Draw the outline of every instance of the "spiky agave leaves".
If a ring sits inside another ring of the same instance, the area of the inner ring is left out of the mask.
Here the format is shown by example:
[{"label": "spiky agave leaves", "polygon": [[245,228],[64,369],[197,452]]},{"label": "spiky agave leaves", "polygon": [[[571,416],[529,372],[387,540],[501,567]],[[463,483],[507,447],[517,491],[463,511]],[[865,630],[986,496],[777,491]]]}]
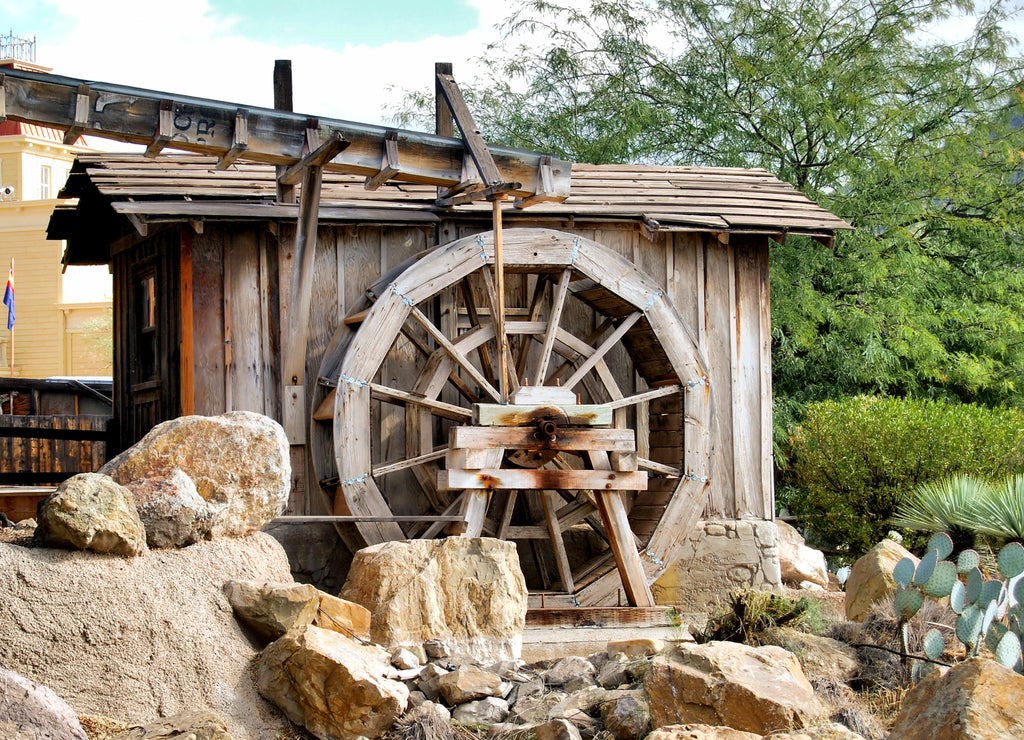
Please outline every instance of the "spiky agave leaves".
[{"label": "spiky agave leaves", "polygon": [[[923,484],[900,505],[893,520],[895,525],[912,529],[939,532],[946,532],[965,529],[965,520],[970,519],[980,500],[988,498],[989,484],[983,479],[968,475],[958,475]],[[945,557],[950,553],[945,553],[941,557]]]},{"label": "spiky agave leaves", "polygon": [[989,494],[980,499],[970,514],[966,523],[971,528],[977,531],[1003,540],[1010,539],[1024,539],[1024,474],[1018,474],[1006,479],[1001,485],[990,490]]}]

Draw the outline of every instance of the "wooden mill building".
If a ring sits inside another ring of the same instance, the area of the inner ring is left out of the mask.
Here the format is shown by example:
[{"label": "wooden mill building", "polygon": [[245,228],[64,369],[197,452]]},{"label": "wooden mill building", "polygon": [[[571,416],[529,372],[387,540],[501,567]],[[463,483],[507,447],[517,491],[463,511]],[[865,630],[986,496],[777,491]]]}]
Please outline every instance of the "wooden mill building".
[{"label": "wooden mill building", "polygon": [[[122,447],[136,441],[157,422],[184,414],[215,414],[238,409],[258,411],[284,422],[294,447],[293,514],[362,513],[382,517],[340,530],[350,544],[439,533],[460,511],[438,479],[451,429],[470,420],[464,409],[484,399],[497,350],[470,338],[488,326],[495,307],[490,276],[464,270],[451,280],[425,256],[435,245],[455,245],[446,260],[493,259],[492,210],[487,202],[441,207],[435,187],[392,182],[368,191],[361,176],[326,173],[322,184],[305,377],[309,421],[296,422],[281,392],[282,313],[292,300],[287,279],[299,208],[276,202],[273,166],[239,162],[224,171],[206,156],[80,155],[61,195],[79,200],[53,215],[49,237],[67,240],[67,265],[111,264],[115,283],[115,418]],[[629,442],[608,441],[615,469],[646,474],[645,484],[625,493],[630,521],[649,581],[663,573],[699,520],[770,520],[774,517],[770,343],[769,248],[792,234],[828,241],[846,224],[763,170],[573,165],[568,199],[503,210],[505,248],[513,253],[505,287],[510,361],[525,385],[571,379],[581,406],[612,403],[616,427],[632,431]],[[531,589],[565,594],[571,603],[615,603],[618,581],[592,503],[580,490],[531,492],[491,497],[481,531],[518,540]],[[398,324],[377,321],[372,337],[358,331],[389,294],[411,306],[412,318]],[[337,418],[362,403],[368,416],[354,427]],[[363,379],[348,374],[362,356],[377,353]],[[469,358],[473,367],[437,360],[445,341],[457,347],[441,356]],[[403,270],[419,265],[423,275],[402,284]],[[672,309],[671,321],[655,317],[654,303]],[[684,483],[691,486],[684,500],[672,500]],[[365,471],[350,467],[365,454]],[[602,467],[571,462],[562,468]],[[364,445],[346,437],[370,436]]]}]

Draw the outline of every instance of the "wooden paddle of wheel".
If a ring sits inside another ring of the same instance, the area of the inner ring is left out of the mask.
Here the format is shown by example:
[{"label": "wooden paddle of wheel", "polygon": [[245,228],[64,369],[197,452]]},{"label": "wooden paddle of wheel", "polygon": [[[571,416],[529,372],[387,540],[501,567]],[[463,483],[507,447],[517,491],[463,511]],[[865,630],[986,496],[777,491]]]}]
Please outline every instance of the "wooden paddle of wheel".
[{"label": "wooden paddle of wheel", "polygon": [[[508,229],[502,236],[504,296],[499,300],[492,270],[495,258],[494,231],[466,237],[434,249],[389,273],[367,291],[369,298],[348,317],[325,353],[312,427],[314,467],[338,515],[355,516],[359,541],[368,543],[456,533],[516,540],[530,587],[549,592],[557,580],[573,604],[613,605],[621,588],[633,605],[651,605],[650,585],[675,558],[703,512],[710,480],[711,393],[706,364],[692,335],[655,282],[615,252],[590,239],[546,229]],[[649,418],[659,420],[657,434],[649,434]]]}]

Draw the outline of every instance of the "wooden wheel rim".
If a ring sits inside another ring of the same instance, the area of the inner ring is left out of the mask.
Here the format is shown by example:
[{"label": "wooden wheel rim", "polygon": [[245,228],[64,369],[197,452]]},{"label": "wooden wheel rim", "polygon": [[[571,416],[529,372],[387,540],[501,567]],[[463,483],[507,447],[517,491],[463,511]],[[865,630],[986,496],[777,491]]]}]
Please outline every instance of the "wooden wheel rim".
[{"label": "wooden wheel rim", "polygon": [[[651,584],[676,557],[704,510],[711,473],[712,396],[706,362],[692,334],[655,281],[618,254],[591,239],[546,229],[508,229],[503,233],[505,269],[580,275],[638,312],[659,341],[661,350],[682,388],[685,428],[681,475],[642,553],[644,571]],[[333,421],[333,455],[343,502],[336,502],[336,509],[367,517],[386,517],[392,511],[371,471],[371,397],[377,373],[406,321],[415,316],[416,307],[485,267],[494,265],[494,234],[486,232],[441,245],[394,276],[390,283],[378,282],[379,295],[356,331],[341,329],[326,353],[321,375],[337,383]],[[400,526],[392,522],[363,522],[356,524],[362,538],[371,544],[406,537]],[[579,603],[596,603],[614,592],[619,574],[614,571],[574,593]],[[494,338],[492,325],[478,326],[476,339],[458,338],[464,348]],[[513,321],[507,334],[517,332],[517,322]],[[563,329],[555,339],[568,340]]]}]

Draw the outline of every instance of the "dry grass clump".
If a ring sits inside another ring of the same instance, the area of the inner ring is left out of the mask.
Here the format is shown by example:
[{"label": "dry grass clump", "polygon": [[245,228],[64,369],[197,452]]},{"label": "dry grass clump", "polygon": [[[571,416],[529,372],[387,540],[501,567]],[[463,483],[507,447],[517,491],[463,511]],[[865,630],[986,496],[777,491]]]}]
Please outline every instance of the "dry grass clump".
[{"label": "dry grass clump", "polygon": [[400,718],[392,727],[386,736],[386,740],[478,740],[480,736],[469,727],[460,723],[454,723],[446,719],[436,712],[418,712],[413,715]]}]

